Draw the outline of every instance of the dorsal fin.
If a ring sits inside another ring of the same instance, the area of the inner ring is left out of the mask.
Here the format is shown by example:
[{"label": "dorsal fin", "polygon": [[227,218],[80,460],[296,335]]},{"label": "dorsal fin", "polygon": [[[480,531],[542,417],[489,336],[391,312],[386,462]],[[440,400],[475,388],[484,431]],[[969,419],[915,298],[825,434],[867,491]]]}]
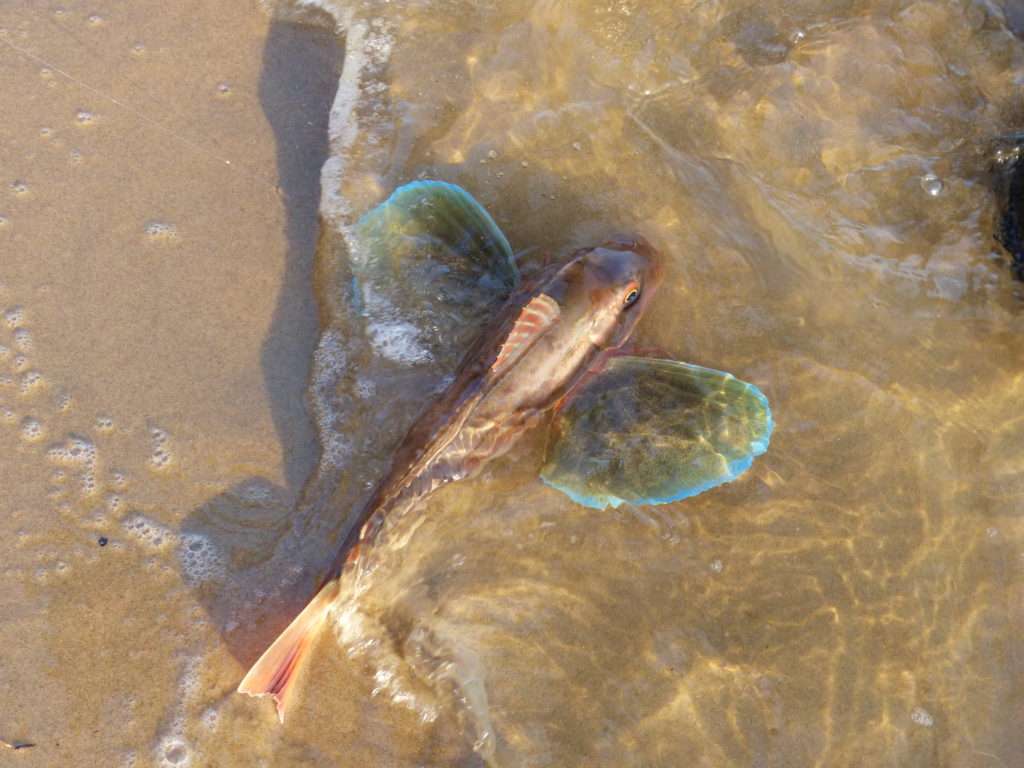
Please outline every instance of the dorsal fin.
[{"label": "dorsal fin", "polygon": [[511,365],[542,335],[560,318],[560,308],[556,301],[544,293],[540,293],[528,302],[520,311],[510,331],[502,345],[491,369],[491,376],[499,376]]}]

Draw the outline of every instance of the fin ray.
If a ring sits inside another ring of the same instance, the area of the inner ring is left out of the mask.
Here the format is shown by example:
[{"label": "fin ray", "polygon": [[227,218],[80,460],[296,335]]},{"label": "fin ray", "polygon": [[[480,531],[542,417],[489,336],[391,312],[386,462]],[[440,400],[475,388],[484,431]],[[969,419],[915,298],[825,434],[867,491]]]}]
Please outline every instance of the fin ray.
[{"label": "fin ray", "polygon": [[512,328],[506,337],[491,368],[492,376],[499,376],[520,358],[525,351],[559,319],[561,311],[556,301],[546,294],[540,293],[522,308]]},{"label": "fin ray", "polygon": [[326,619],[328,611],[337,593],[337,581],[331,581],[324,585],[298,616],[289,625],[255,663],[238,686],[238,691],[253,696],[271,695],[274,700],[278,719],[282,723],[293,692],[295,682],[316,636]]},{"label": "fin ray", "polygon": [[490,214],[466,190],[446,182],[428,180],[409,183],[395,190],[386,200],[361,216],[351,229],[348,258],[353,280],[349,290],[352,306],[376,328],[400,327],[411,342],[401,347],[383,347],[406,362],[433,359],[455,365],[462,350],[468,346],[521,281],[510,244]]},{"label": "fin ray", "polygon": [[723,372],[675,361],[629,356],[615,357],[579,389],[557,415],[542,479],[580,504],[598,509],[627,503],[638,505],[669,503],[698,494],[741,476],[768,447],[773,425],[769,403],[757,387]]}]

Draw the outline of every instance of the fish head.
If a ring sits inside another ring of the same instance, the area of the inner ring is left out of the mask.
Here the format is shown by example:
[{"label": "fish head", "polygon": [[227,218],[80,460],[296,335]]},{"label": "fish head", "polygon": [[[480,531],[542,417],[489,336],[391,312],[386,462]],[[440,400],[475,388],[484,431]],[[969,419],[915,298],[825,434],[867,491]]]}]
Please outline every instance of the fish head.
[{"label": "fish head", "polygon": [[625,343],[648,305],[660,281],[660,270],[654,249],[644,239],[619,237],[599,245],[579,250],[522,306],[517,306],[514,324],[501,326],[501,343],[489,371],[503,382],[502,392],[509,397],[493,399],[507,411],[528,406],[531,410],[552,405],[598,362],[604,352],[614,350]]},{"label": "fish head", "polygon": [[616,349],[627,341],[639,319],[644,313],[661,281],[661,268],[656,250],[640,236],[619,236],[600,245],[578,251],[566,269],[572,271],[567,287],[566,302],[578,308],[576,322],[583,326],[587,341],[597,349]]}]

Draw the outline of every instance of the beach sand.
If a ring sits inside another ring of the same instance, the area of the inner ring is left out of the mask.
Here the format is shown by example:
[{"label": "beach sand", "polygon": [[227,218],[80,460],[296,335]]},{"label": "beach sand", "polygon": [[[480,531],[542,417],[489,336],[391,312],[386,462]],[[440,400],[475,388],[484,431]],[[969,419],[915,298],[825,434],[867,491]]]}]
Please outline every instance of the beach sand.
[{"label": "beach sand", "polygon": [[[243,1],[97,3],[7,3],[0,10],[0,741],[34,747],[0,751],[0,763],[21,766],[726,766],[999,766],[1023,761],[1024,611],[1022,297],[992,236],[996,212],[984,178],[986,140],[1019,129],[1016,90],[1024,55],[1000,6],[969,2],[767,4],[372,2],[286,12]],[[369,553],[359,599],[340,606],[334,629],[319,638],[289,721],[281,728],[270,704],[234,693],[246,669],[307,599],[350,515],[381,473],[401,433],[460,352],[417,358],[417,338],[349,303],[350,222],[400,183],[424,176],[459,182],[485,203],[516,248],[558,256],[622,230],[643,232],[665,252],[667,277],[638,340],[756,383],[770,397],[777,424],[770,450],[741,481],[691,500],[654,509],[584,510],[536,481],[542,436],[475,480],[446,489]]]}]

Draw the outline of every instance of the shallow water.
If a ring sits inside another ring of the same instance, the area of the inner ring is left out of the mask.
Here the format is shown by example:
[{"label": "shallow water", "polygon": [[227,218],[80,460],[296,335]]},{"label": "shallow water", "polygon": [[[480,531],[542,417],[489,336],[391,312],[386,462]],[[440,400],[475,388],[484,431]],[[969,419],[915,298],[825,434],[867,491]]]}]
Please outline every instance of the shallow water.
[{"label": "shallow water", "polygon": [[[262,8],[241,1],[175,10],[148,3],[0,9],[3,196],[0,200],[0,530],[4,544],[0,581],[0,739],[37,745],[2,757],[22,765],[1009,766],[1024,762],[1024,524],[1024,333],[1024,298],[992,236],[996,212],[986,172],[994,137],[1020,130],[1024,44],[1013,35],[1018,11],[987,2],[672,3],[513,2],[421,2]],[[231,693],[247,666],[300,606],[408,424],[456,363],[459,349],[386,313],[360,312],[348,301],[349,225],[400,183],[423,176],[461,183],[488,208],[527,261],[559,256],[623,230],[642,233],[665,253],[667,279],[638,332],[640,342],[754,382],[770,397],[777,424],[769,450],[739,482],[663,508],[587,511],[537,482],[541,437],[533,438],[478,479],[441,490],[417,516],[394,521],[316,650],[294,713],[282,729],[268,704]]]}]

